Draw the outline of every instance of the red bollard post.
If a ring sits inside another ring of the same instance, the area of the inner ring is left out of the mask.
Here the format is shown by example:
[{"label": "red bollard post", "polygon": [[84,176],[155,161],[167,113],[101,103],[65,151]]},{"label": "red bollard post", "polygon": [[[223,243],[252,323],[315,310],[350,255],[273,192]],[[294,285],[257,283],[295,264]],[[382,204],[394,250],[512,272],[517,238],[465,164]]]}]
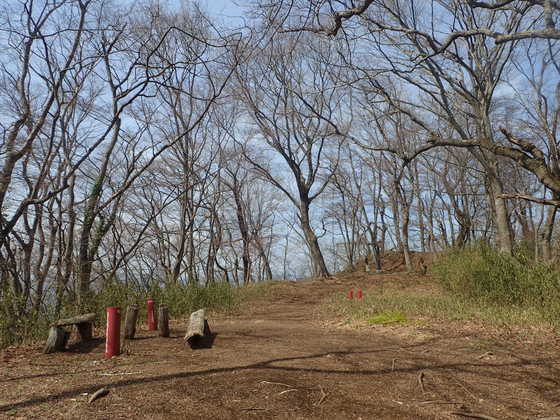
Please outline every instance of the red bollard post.
[{"label": "red bollard post", "polygon": [[357,294],[357,298],[360,299],[362,299],[363,295],[363,293],[361,289],[359,289]]},{"label": "red bollard post", "polygon": [[157,330],[157,327],[155,317],[155,303],[154,299],[148,297],[147,302],[147,310],[148,328],[151,332]]},{"label": "red bollard post", "polygon": [[354,292],[352,288],[348,293],[348,299],[353,299],[353,294]]},{"label": "red bollard post", "polygon": [[116,356],[120,354],[120,307],[108,307],[107,310],[106,344],[105,353],[105,358],[110,358]]}]

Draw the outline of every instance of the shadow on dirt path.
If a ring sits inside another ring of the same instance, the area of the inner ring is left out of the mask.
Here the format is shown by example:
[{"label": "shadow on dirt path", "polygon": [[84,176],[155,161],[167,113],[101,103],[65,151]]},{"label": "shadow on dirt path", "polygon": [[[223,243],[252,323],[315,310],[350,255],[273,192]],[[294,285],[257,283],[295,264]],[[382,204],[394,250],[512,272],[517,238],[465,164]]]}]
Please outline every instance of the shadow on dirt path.
[{"label": "shadow on dirt path", "polygon": [[[272,295],[258,299],[237,316],[210,318],[210,327],[216,334],[212,348],[192,351],[183,344],[184,322],[175,320],[171,338],[161,338],[146,330],[139,331],[140,340],[127,341],[127,352],[120,357],[104,360],[102,340],[85,350],[46,355],[32,349],[17,351],[1,364],[0,391],[0,417],[28,418],[201,419],[378,419],[448,419],[465,418],[452,413],[490,416],[497,419],[532,419],[560,414],[559,363],[556,350],[493,342],[492,352],[472,343],[484,342],[476,334],[450,330],[437,331],[411,326],[354,329],[324,324],[326,314],[320,310],[320,303],[349,287],[343,281],[319,282],[279,285]],[[102,387],[110,389],[109,396],[87,405],[88,396]],[[364,288],[376,289],[375,283],[363,283]]]}]

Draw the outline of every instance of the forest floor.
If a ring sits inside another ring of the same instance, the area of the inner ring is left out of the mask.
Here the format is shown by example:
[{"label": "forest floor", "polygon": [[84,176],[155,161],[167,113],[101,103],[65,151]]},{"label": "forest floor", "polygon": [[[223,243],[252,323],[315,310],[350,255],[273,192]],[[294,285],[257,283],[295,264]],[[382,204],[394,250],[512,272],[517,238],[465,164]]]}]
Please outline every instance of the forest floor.
[{"label": "forest floor", "polygon": [[[209,317],[210,326],[215,335],[212,348],[193,350],[184,346],[185,321],[173,321],[171,338],[159,338],[156,333],[141,328],[136,339],[126,343],[125,352],[119,357],[104,359],[104,340],[100,338],[87,347],[72,346],[67,352],[43,355],[40,346],[22,346],[5,349],[0,362],[0,418],[47,419],[462,419],[535,419],[560,415],[560,344],[554,335],[529,335],[487,328],[463,322],[441,321],[380,326],[352,326],[325,310],[325,303],[352,288],[362,287],[366,293],[376,293],[379,287],[404,274],[354,275],[347,274],[321,281],[284,282],[274,286],[269,294],[249,302],[235,315]],[[106,396],[88,405],[88,397],[103,386],[111,392]]]}]

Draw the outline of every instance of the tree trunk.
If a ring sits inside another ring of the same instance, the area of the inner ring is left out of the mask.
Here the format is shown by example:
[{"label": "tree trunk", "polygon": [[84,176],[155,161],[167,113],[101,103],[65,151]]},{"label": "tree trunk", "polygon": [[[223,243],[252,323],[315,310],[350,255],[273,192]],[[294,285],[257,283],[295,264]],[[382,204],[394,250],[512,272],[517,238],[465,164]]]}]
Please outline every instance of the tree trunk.
[{"label": "tree trunk", "polygon": [[[543,259],[547,262],[551,261],[554,257],[552,250],[553,249],[552,244],[555,220],[558,211],[558,207],[554,207],[550,206],[548,210],[543,236]],[[560,194],[555,194],[553,198],[557,200],[560,199]]]},{"label": "tree trunk", "polygon": [[265,280],[271,280],[273,276],[270,264],[269,257],[265,251],[260,239],[256,239],[256,246],[264,266]]},{"label": "tree trunk", "polygon": [[243,284],[249,284],[252,280],[252,264],[250,252],[250,236],[245,215],[245,210],[243,201],[241,197],[241,186],[238,185],[237,178],[234,181],[232,190],[236,207],[236,214],[238,223],[238,227],[242,238],[243,250],[242,254],[243,272]]},{"label": "tree trunk", "polygon": [[513,249],[510,220],[507,210],[506,200],[498,196],[504,192],[501,184],[498,179],[491,175],[489,175],[489,198],[492,202],[492,206],[494,211],[496,230],[496,239],[499,250],[504,253],[511,254]]},{"label": "tree trunk", "polygon": [[42,352],[46,354],[64,350],[69,337],[69,332],[58,326],[52,326],[50,329],[46,344]]},{"label": "tree trunk", "polygon": [[330,276],[322,253],[318,241],[318,239],[313,230],[310,224],[309,215],[309,203],[304,202],[302,201],[300,208],[300,220],[302,228],[311,257],[313,265],[313,276],[325,278]]},{"label": "tree trunk", "polygon": [[169,337],[170,335],[169,322],[169,318],[168,309],[165,305],[160,305],[159,310],[158,322],[158,326],[159,336],[162,337]]},{"label": "tree trunk", "polygon": [[137,319],[138,317],[139,309],[137,305],[130,305],[127,309],[125,318],[125,322],[124,339],[134,339],[136,330]]},{"label": "tree trunk", "polygon": [[408,206],[406,206],[405,209],[402,228],[402,233],[403,253],[407,272],[412,271],[412,264],[409,246],[409,210],[410,210]]}]

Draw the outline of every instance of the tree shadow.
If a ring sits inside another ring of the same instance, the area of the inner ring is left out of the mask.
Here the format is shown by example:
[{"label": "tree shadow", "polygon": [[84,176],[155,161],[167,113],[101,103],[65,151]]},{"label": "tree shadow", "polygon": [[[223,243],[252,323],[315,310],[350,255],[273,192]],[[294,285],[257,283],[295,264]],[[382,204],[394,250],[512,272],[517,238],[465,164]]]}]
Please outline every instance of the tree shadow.
[{"label": "tree shadow", "polygon": [[208,333],[203,336],[197,338],[197,339],[193,340],[191,345],[191,349],[195,350],[206,349],[211,349],[214,343],[215,339],[218,334],[216,333]]},{"label": "tree shadow", "polygon": [[97,348],[104,343],[105,339],[100,337],[96,337],[86,341],[79,341],[68,345],[64,352],[71,353],[81,353],[86,354],[91,352]]},{"label": "tree shadow", "polygon": [[159,336],[154,335],[156,336],[143,336],[139,337],[129,338],[124,339],[124,341],[136,342],[140,341],[153,339]]},{"label": "tree shadow", "polygon": [[[558,370],[551,366],[559,361],[555,359],[528,359],[522,358],[516,361],[504,363],[473,362],[438,364],[433,359],[416,357],[416,365],[411,367],[390,367],[379,369],[357,369],[351,370],[325,369],[309,367],[275,366],[275,363],[316,359],[329,356],[343,356],[373,353],[388,351],[388,348],[383,349],[356,351],[349,350],[341,351],[330,351],[302,356],[287,357],[271,359],[245,365],[218,368],[196,371],[179,372],[144,378],[137,378],[125,379],[115,382],[108,382],[104,384],[87,385],[47,396],[33,398],[13,404],[0,406],[0,412],[8,411],[33,406],[57,399],[72,398],[84,393],[91,393],[102,387],[113,388],[122,388],[133,385],[164,382],[168,380],[203,376],[221,373],[237,372],[258,369],[289,372],[341,375],[367,375],[374,376],[403,373],[417,373],[421,371],[444,371],[449,370],[456,372],[472,373],[472,369],[476,369],[479,375],[507,381],[513,380],[509,375],[512,367],[529,367],[544,366],[550,368],[551,376],[533,374],[532,379],[537,381],[546,380],[558,384],[554,377]],[[483,373],[483,369],[499,369],[503,374],[497,374],[495,370]]]}]

